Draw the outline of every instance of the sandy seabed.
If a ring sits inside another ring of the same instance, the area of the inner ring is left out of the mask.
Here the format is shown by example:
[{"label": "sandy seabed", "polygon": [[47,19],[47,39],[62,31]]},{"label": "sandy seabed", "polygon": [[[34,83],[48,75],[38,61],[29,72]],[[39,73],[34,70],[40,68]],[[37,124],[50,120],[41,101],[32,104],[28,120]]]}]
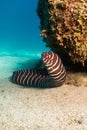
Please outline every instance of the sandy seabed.
[{"label": "sandy seabed", "polygon": [[[0,58],[1,63],[3,64],[0,68],[1,73],[0,78],[1,78],[0,85],[0,130],[87,130],[87,75],[85,74],[77,73],[79,74],[69,74],[68,78],[66,82],[63,86],[55,88],[49,89],[45,89],[27,88],[14,84],[9,81],[9,78],[12,74],[12,70],[14,70],[14,67],[9,66],[8,63],[15,63],[16,65],[16,61],[19,61],[18,57],[13,58],[13,62],[11,57],[3,57],[3,60]],[[6,58],[7,58],[9,62],[8,61],[6,65],[4,63],[4,58],[6,62]]]}]

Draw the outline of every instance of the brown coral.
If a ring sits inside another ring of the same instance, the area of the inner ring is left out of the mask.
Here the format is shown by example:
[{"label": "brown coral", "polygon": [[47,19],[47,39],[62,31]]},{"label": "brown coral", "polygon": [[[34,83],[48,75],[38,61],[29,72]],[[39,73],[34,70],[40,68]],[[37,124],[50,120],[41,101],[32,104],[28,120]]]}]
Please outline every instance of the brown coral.
[{"label": "brown coral", "polygon": [[40,26],[41,32],[41,36],[43,36],[44,40],[47,44],[48,48],[49,47],[56,52],[61,54],[62,56],[66,56],[66,54],[70,57],[73,62],[79,62],[83,64],[87,59],[87,0],[49,0],[39,0],[38,5],[37,11],[41,21],[41,28]]}]

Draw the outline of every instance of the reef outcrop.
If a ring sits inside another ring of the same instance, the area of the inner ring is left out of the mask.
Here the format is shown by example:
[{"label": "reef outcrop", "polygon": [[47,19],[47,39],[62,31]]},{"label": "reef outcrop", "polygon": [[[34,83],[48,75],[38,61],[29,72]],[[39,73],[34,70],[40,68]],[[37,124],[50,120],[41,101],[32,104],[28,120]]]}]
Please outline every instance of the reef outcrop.
[{"label": "reef outcrop", "polygon": [[40,19],[40,22],[41,36],[43,36],[43,40],[50,49],[55,52],[61,55],[62,58],[67,59],[72,59],[70,60],[74,62],[72,63],[81,63],[83,66],[86,62],[87,64],[87,0],[39,0],[38,3],[37,12]]}]

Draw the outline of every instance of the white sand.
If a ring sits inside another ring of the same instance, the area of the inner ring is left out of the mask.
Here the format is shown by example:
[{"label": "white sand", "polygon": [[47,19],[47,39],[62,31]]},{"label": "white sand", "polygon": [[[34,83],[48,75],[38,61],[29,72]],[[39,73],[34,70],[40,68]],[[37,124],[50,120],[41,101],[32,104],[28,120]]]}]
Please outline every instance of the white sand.
[{"label": "white sand", "polygon": [[[35,56],[34,55],[32,59],[32,55],[28,56],[24,55],[26,56],[20,56],[19,54],[19,57],[17,53],[17,56],[10,56],[12,55],[2,56],[0,58],[0,81],[3,79],[8,77],[11,76],[13,71],[21,69],[25,69],[30,68],[36,64],[34,63],[37,63],[40,58],[39,57],[38,55],[37,57]],[[32,65],[31,63],[32,61]]]},{"label": "white sand", "polygon": [[[9,66],[8,69],[3,69],[3,74],[0,75],[2,77],[3,77],[0,82],[0,130],[87,130],[87,89],[86,85],[74,86],[75,85],[69,83],[69,85],[66,84],[58,88],[46,89],[25,88],[24,88],[18,85],[16,85],[12,83],[8,80],[9,76],[11,76],[12,72],[12,69],[14,70],[14,68],[10,68],[12,66]],[[87,78],[83,76],[83,78],[81,78],[81,83],[82,83],[84,79],[87,84]],[[13,63],[12,59],[8,61]],[[15,61],[17,60],[15,57]]]}]

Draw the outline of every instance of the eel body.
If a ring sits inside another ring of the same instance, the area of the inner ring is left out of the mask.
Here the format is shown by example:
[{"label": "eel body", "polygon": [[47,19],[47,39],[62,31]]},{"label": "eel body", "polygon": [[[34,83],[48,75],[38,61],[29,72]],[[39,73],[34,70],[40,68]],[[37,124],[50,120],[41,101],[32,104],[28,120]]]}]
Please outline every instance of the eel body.
[{"label": "eel body", "polygon": [[42,55],[42,61],[45,67],[44,69],[36,69],[22,70],[14,71],[12,77],[12,82],[17,84],[31,87],[34,87],[47,88],[61,86],[64,82],[66,78],[66,72],[65,67],[64,67],[62,62],[59,56],[53,52],[43,52]]}]

